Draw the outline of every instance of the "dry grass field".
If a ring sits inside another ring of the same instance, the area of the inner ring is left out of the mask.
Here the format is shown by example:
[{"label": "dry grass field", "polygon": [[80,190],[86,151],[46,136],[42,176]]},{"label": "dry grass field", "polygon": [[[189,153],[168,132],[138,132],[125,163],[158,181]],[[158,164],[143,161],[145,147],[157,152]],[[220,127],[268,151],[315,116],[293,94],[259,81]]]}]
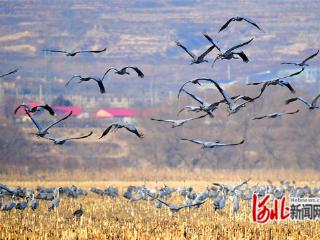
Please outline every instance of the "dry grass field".
[{"label": "dry grass field", "polygon": [[[120,196],[128,185],[141,185],[145,182],[128,180],[115,181],[87,180],[85,176],[83,181],[65,181],[41,180],[13,181],[5,178],[1,182],[9,186],[34,187],[39,186],[68,186],[75,185],[86,189],[89,193],[87,197],[70,198],[62,196],[59,209],[52,212],[48,212],[49,201],[41,201],[39,209],[33,212],[30,208],[24,211],[14,210],[10,212],[0,212],[0,239],[320,239],[320,221],[311,221],[295,222],[288,220],[279,223],[273,222],[262,225],[252,223],[250,202],[240,201],[240,211],[234,216],[231,211],[231,200],[228,199],[225,209],[214,212],[212,200],[207,200],[199,209],[184,209],[177,213],[172,213],[164,206],[160,209],[155,208],[154,203],[145,201],[131,202],[121,196],[114,199],[107,197],[101,197],[89,191],[91,187],[105,188],[109,186],[115,186],[119,188]],[[197,192],[203,190],[214,181],[218,181],[226,183],[235,183],[249,175],[244,172],[228,175],[210,172],[217,177],[212,177],[213,180],[188,180],[169,181],[165,180],[153,181],[147,181],[146,185],[152,187],[160,187],[165,183],[170,186],[176,187],[184,185],[194,187]],[[306,179],[298,181],[297,185],[302,186],[306,184],[312,185],[320,183],[313,171],[303,175]],[[73,218],[72,213],[79,208],[81,202],[85,211],[81,219]],[[257,183],[264,184],[258,175],[254,176],[249,185]],[[180,197],[171,197],[169,201],[178,204],[185,200]],[[135,173],[126,177],[134,179]],[[298,180],[304,178],[297,173]],[[264,178],[273,173],[267,172]],[[110,175],[106,174],[106,179]]]}]

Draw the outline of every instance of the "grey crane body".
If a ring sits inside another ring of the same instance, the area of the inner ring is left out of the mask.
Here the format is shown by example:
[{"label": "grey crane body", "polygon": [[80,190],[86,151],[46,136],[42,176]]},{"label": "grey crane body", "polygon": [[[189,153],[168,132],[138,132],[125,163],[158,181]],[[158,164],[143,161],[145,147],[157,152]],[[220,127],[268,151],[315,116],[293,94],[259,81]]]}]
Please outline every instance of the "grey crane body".
[{"label": "grey crane body", "polygon": [[116,198],[118,195],[118,189],[114,187],[109,187],[104,190],[104,194],[113,198]]},{"label": "grey crane body", "polygon": [[180,110],[179,111],[177,115],[178,115],[185,110],[187,110],[189,112],[201,112],[202,110],[203,109],[199,106],[194,106],[189,105],[185,106]]},{"label": "grey crane body", "polygon": [[171,188],[165,185],[165,186],[160,189],[159,193],[159,197],[161,198],[169,196],[173,193],[177,191],[175,188]]},{"label": "grey crane body", "polygon": [[246,63],[250,61],[249,60],[245,53],[243,51],[237,52],[233,51],[235,50],[250,43],[253,39],[253,38],[248,41],[237,45],[229,49],[224,52],[219,53],[213,62],[212,67],[213,67],[215,63],[218,59],[224,60],[238,59],[239,57],[243,60],[242,61]]},{"label": "grey crane body", "polygon": [[15,202],[15,198],[13,194],[12,199],[12,200],[4,205],[2,211],[10,211],[15,207],[16,203]]},{"label": "grey crane body", "polygon": [[[255,99],[247,96],[239,96],[231,97],[218,83],[218,82],[212,79],[208,78],[197,78],[187,82],[180,88],[178,96],[179,97],[180,92],[184,91],[185,92],[192,97],[189,93],[184,90],[183,87],[188,83],[198,84],[201,85],[200,81],[207,81],[214,84],[215,86],[223,97],[225,99],[218,102],[214,103],[210,105],[207,103],[203,103],[204,107],[209,109],[211,111],[215,110],[218,106],[219,104],[223,103],[227,103],[230,114],[238,112],[241,108],[246,106],[247,103],[255,101],[253,100]],[[241,99],[245,100],[245,102],[237,105],[235,103]],[[197,100],[198,99],[194,97],[193,98]],[[198,100],[201,104],[201,101]],[[202,102],[204,102],[203,99]]]},{"label": "grey crane body", "polygon": [[222,189],[227,193],[229,193],[234,194],[236,190],[238,190],[243,186],[248,183],[251,179],[250,177],[249,179],[242,181],[239,183],[233,186],[229,186],[224,184],[217,183],[213,183],[213,185],[218,186]]},{"label": "grey crane body", "polygon": [[148,195],[152,198],[160,202],[164,205],[168,207],[170,210],[170,211],[174,213],[178,212],[182,209],[188,207],[199,206],[203,204],[204,202],[192,204],[187,204],[179,205],[177,206],[171,203],[168,203],[158,198],[154,198],[154,197],[150,195]]},{"label": "grey crane body", "polygon": [[172,128],[173,128],[181,126],[190,121],[203,118],[207,116],[209,114],[206,114],[198,117],[185,119],[177,120],[167,120],[157,119],[151,118],[151,120],[156,121],[167,122],[172,123]]},{"label": "grey crane body", "polygon": [[98,195],[103,196],[104,195],[104,191],[95,187],[92,187],[90,191]]},{"label": "grey crane body", "polygon": [[39,201],[38,200],[34,198],[34,194],[33,193],[32,198],[29,203],[29,205],[33,211],[37,209],[39,206]]},{"label": "grey crane body", "polygon": [[94,132],[90,132],[89,134],[78,137],[61,138],[55,138],[48,136],[44,136],[44,138],[48,139],[52,141],[53,141],[54,144],[61,145],[65,144],[66,142],[72,140],[83,139],[88,137],[92,135],[93,133]]},{"label": "grey crane body", "polygon": [[227,146],[232,146],[239,145],[244,143],[244,140],[241,141],[237,143],[222,143],[219,141],[212,142],[199,140],[195,140],[183,138],[180,140],[187,141],[198,144],[202,145],[203,150],[204,149],[207,148],[211,148]]},{"label": "grey crane body", "polygon": [[214,201],[213,204],[214,202],[214,210],[219,210],[224,208],[226,204],[226,193],[224,189],[223,192],[222,196],[218,196]]},{"label": "grey crane body", "polygon": [[18,202],[15,207],[15,208],[19,210],[23,210],[28,207],[28,202],[26,201],[21,201],[23,202]]},{"label": "grey crane body", "polygon": [[263,31],[255,22],[250,19],[246,17],[245,17],[235,16],[237,17],[233,17],[228,20],[219,30],[219,32],[220,32],[227,28],[231,22],[237,22],[244,21],[252,25],[258,29],[263,32]]},{"label": "grey crane body", "polygon": [[312,101],[311,103],[310,103],[305,99],[301,97],[297,97],[286,100],[286,104],[289,104],[290,103],[298,100],[302,102],[306,105],[308,106],[309,110],[313,110],[318,109],[320,108],[317,104],[317,102],[320,96],[320,94],[318,94]]},{"label": "grey crane body", "polygon": [[136,187],[134,186],[128,186],[126,190],[124,191],[123,196],[125,198],[129,200],[132,198],[132,195],[135,190],[136,192]]},{"label": "grey crane body", "polygon": [[208,62],[209,61],[204,59],[208,53],[210,53],[215,47],[216,46],[211,46],[204,52],[200,55],[198,56],[195,55],[191,52],[184,46],[178,41],[176,41],[176,45],[182,48],[192,59],[191,63],[189,64],[199,64],[204,62]]},{"label": "grey crane body", "polygon": [[139,186],[138,190],[135,195],[131,197],[130,201],[134,201],[147,200],[148,197],[152,195],[151,194],[149,190],[144,186],[140,187]]},{"label": "grey crane body", "polygon": [[109,71],[113,70],[116,73],[114,74],[123,75],[130,75],[130,73],[126,70],[131,69],[132,69],[137,73],[138,77],[143,78],[144,78],[144,74],[138,67],[134,66],[127,66],[125,67],[124,67],[120,69],[118,69],[114,67],[109,68],[105,73],[103,77],[103,78],[107,75]]},{"label": "grey crane body", "polygon": [[263,84],[263,86],[260,91],[260,93],[257,97],[253,98],[256,99],[260,97],[267,87],[274,85],[274,86],[277,85],[284,87],[287,87],[290,91],[291,93],[295,93],[295,91],[293,87],[292,88],[291,84],[285,79],[293,77],[297,75],[298,75],[304,71],[304,68],[302,68],[302,69],[298,71],[291,74],[287,75],[283,77],[280,77],[276,79],[263,82],[259,82],[249,83],[246,85],[258,85]]},{"label": "grey crane body", "polygon": [[48,210],[50,211],[55,209],[59,207],[60,203],[60,199],[59,192],[61,188],[61,187],[57,188],[56,188],[54,192],[55,194],[54,198],[49,204]]},{"label": "grey crane body", "polygon": [[43,137],[48,134],[49,134],[48,130],[55,125],[65,120],[71,116],[72,115],[72,111],[70,111],[70,113],[64,117],[58,120],[45,128],[42,128],[35,120],[30,114],[29,112],[25,111],[25,112],[29,117],[32,121],[36,127],[38,131],[35,135],[40,136],[38,137]]},{"label": "grey crane body", "polygon": [[112,122],[102,134],[100,138],[100,139],[102,138],[110,132],[111,130],[116,131],[119,129],[124,128],[128,131],[135,134],[137,137],[142,138],[143,138],[143,134],[140,132],[138,130],[135,125],[129,123],[123,122],[114,122],[113,124]]},{"label": "grey crane body", "polygon": [[62,50],[57,50],[47,49],[41,50],[45,52],[60,53],[64,53],[66,56],[73,57],[80,53],[98,53],[105,52],[106,50],[106,48],[105,48],[101,50],[80,50],[76,51]]},{"label": "grey crane body", "polygon": [[214,117],[212,113],[217,108],[219,104],[210,104],[204,100],[199,97],[192,94],[183,89],[180,91],[184,92],[202,105],[199,106],[199,110],[196,111],[202,111],[206,113],[212,118]]},{"label": "grey crane body", "polygon": [[200,205],[196,205],[196,204],[202,203],[202,202],[206,201],[206,200],[209,196],[208,192],[206,190],[205,192],[199,193],[194,200],[193,199],[191,206],[192,204],[193,206],[194,204],[197,209]]},{"label": "grey crane body", "polygon": [[50,200],[50,201],[54,199],[54,194],[52,193],[43,192],[39,192],[36,197],[36,199],[43,200]]},{"label": "grey crane body", "polygon": [[156,199],[154,204],[156,208],[160,208],[158,209],[162,208],[162,206],[163,204],[159,201]]},{"label": "grey crane body", "polygon": [[281,113],[283,112],[277,113],[279,112],[272,113],[262,116],[253,118],[252,120],[258,120],[266,118],[275,118],[280,117],[284,115],[288,115],[295,114],[299,112],[299,110],[297,110],[293,112],[285,112]]},{"label": "grey crane body", "polygon": [[240,208],[239,200],[239,196],[236,194],[234,194],[233,197],[233,211],[232,209],[233,213],[233,214],[237,213]]},{"label": "grey crane body", "polygon": [[73,214],[74,217],[76,217],[80,218],[84,213],[83,209],[82,208],[82,204],[80,204],[80,209],[76,210]]},{"label": "grey crane body", "polygon": [[103,84],[103,82],[105,75],[101,78],[97,77],[83,77],[80,75],[75,75],[64,85],[67,86],[68,86],[71,81],[76,78],[79,78],[79,82],[77,83],[87,82],[91,80],[93,80],[98,84],[99,88],[101,94],[104,94],[106,92],[105,88]]}]

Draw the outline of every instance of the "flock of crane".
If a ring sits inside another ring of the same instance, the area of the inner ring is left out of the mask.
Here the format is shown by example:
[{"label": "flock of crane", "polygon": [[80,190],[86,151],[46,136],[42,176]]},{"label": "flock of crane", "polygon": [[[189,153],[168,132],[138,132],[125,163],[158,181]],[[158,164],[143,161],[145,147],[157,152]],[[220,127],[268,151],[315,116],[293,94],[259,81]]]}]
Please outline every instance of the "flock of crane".
[{"label": "flock of crane", "polygon": [[[294,186],[290,186],[287,182],[278,187],[273,186],[270,181],[267,187],[257,185],[250,188],[247,185],[248,179],[235,186],[228,186],[224,184],[215,184],[201,193],[197,194],[191,187],[179,190],[165,186],[159,190],[149,189],[145,186],[131,186],[124,192],[123,196],[131,201],[136,201],[144,199],[155,201],[156,207],[160,209],[162,205],[168,206],[171,211],[175,212],[187,207],[198,207],[204,203],[208,197],[213,200],[215,209],[221,209],[225,206],[227,195],[232,196],[234,205],[233,211],[237,212],[239,208],[239,196],[244,200],[249,200],[254,192],[258,192],[261,196],[267,193],[271,193],[277,198],[282,197],[287,189],[291,194],[315,194],[319,194],[320,188],[312,189],[310,187],[298,188]],[[319,50],[299,63],[286,62],[281,64],[290,64],[299,67],[300,69],[286,76],[263,82],[250,83],[247,85],[262,85],[260,92],[256,97],[242,96],[231,96],[214,79],[201,77],[185,82],[181,87],[178,94],[178,99],[182,92],[200,104],[197,106],[184,106],[179,112],[186,110],[190,112],[203,113],[201,116],[185,119],[176,120],[151,118],[152,121],[158,121],[171,123],[173,128],[181,126],[190,121],[201,119],[207,116],[213,118],[215,110],[222,104],[226,104],[229,114],[235,114],[262,96],[263,92],[270,86],[278,86],[287,87],[292,93],[296,92],[288,80],[304,71],[304,69],[308,66],[307,62],[318,54]],[[55,208],[59,207],[60,200],[59,193],[70,194],[70,196],[87,195],[85,191],[74,186],[66,189],[58,188],[39,188],[37,197],[35,198],[34,192],[28,189],[22,190],[17,189],[13,190],[2,184],[0,187],[0,206],[2,206],[3,195],[7,194],[12,196],[12,201],[3,206],[2,210],[9,211],[15,207],[22,210],[28,206],[35,210],[39,204],[38,199],[50,200],[49,211]],[[226,51],[222,51],[207,33],[203,33],[204,37],[208,40],[210,46],[205,52],[198,56],[194,54],[178,41],[176,42],[177,46],[184,50],[192,59],[190,64],[199,64],[209,61],[204,58],[216,48],[219,52],[213,62],[212,68],[218,59],[225,60],[240,59],[245,63],[249,62],[249,59],[241,47],[248,45],[255,39],[252,38],[245,42],[232,47]],[[55,144],[63,144],[69,140],[82,139],[91,136],[92,132],[82,136],[74,137],[57,138],[50,136],[49,131],[51,128],[70,117],[72,112],[48,126],[44,127],[34,118],[33,113],[37,112],[43,109],[53,116],[56,115],[54,111],[48,104],[33,107],[23,103],[15,109],[15,113],[22,107],[26,115],[30,118],[37,130],[36,136],[50,140]],[[103,81],[110,71],[114,71],[115,74],[124,75],[130,74],[128,70],[134,70],[140,78],[145,77],[143,73],[137,66],[127,66],[120,69],[112,67],[107,70],[102,77],[98,77],[75,75],[66,83],[66,87],[75,79],[79,79],[79,83],[94,81],[98,84],[101,93],[106,93]],[[189,84],[200,85],[204,82],[208,82],[216,87],[222,98],[220,101],[212,103],[207,102],[201,98],[185,90],[185,86]],[[143,134],[138,130],[134,124],[119,121],[111,123],[103,132],[100,138],[106,136],[109,132],[124,128],[138,137],[143,139]],[[200,145],[204,148],[210,148],[243,144],[245,140],[234,143],[223,143],[219,141],[206,141],[195,139],[181,138],[182,141],[188,141]],[[98,54],[106,51],[106,48],[101,50],[70,51],[46,49],[42,51],[57,53],[64,53],[67,57],[72,57],[85,52],[94,53]],[[173,192],[178,192],[187,199],[185,204],[176,206],[162,199],[165,197],[168,199]],[[297,96],[286,101],[286,104],[296,101],[300,101],[307,105],[310,110],[319,109],[317,102],[320,94],[315,97],[311,103],[303,98]],[[224,30],[233,22],[245,21],[261,31],[264,32],[255,22],[247,18],[241,17],[235,17],[230,19],[220,28],[219,32]],[[276,118],[284,115],[295,114],[299,112],[298,110],[291,112],[276,112],[253,118],[253,120],[257,120],[265,118]],[[92,192],[102,195],[107,195],[113,197],[118,196],[118,189],[110,188],[104,190],[93,188]],[[20,197],[31,200],[29,202],[25,201],[15,202],[15,197]],[[83,212],[82,207],[73,214],[76,216],[82,216]],[[16,73],[17,69],[0,76],[1,77]],[[246,190],[249,194],[244,194]]]},{"label": "flock of crane", "polygon": [[[156,208],[168,207],[171,212],[175,213],[185,208],[191,209],[198,208],[208,200],[212,201],[213,210],[221,210],[225,208],[228,198],[232,201],[230,205],[232,213],[235,214],[240,210],[240,200],[249,203],[255,193],[258,197],[262,197],[269,193],[271,199],[281,199],[286,193],[291,197],[299,198],[320,197],[320,186],[311,187],[307,185],[301,186],[297,186],[295,182],[286,180],[280,181],[280,185],[276,186],[269,179],[267,184],[257,184],[250,187],[248,183],[250,178],[235,185],[229,185],[221,183],[213,183],[200,192],[196,192],[192,186],[183,186],[176,188],[164,184],[161,188],[149,187],[145,184],[140,186],[129,186],[122,190],[122,197],[133,203],[139,201],[145,201],[153,203]],[[52,187],[48,188],[39,186],[34,190],[30,188],[24,188],[18,187],[14,188],[10,188],[5,185],[0,183],[0,209],[7,212],[14,209],[23,210],[30,208],[34,211],[38,209],[40,201],[49,202],[48,207],[48,211],[52,211],[60,206],[60,195],[70,198],[86,197],[89,192],[77,186],[65,187]],[[120,197],[119,189],[115,187],[110,186],[104,189],[100,189],[95,187],[90,188],[91,193],[103,197],[109,197],[113,199]],[[80,208],[73,212],[74,217],[80,217],[85,213],[81,203]],[[4,204],[3,201],[4,196],[11,196],[11,201]],[[175,205],[169,201],[178,201],[172,199],[177,199],[184,202],[180,205]],[[16,201],[17,198],[21,200]]]},{"label": "flock of crane", "polygon": [[[282,63],[301,67],[301,69],[286,76],[263,82],[250,83],[247,85],[262,85],[259,95],[255,97],[245,96],[231,96],[213,79],[204,77],[198,78],[185,82],[181,87],[178,94],[178,98],[183,93],[198,102],[199,106],[184,106],[178,113],[178,114],[185,110],[198,113],[203,111],[203,115],[191,118],[174,120],[172,119],[161,119],[151,118],[152,121],[158,121],[171,123],[173,127],[179,127],[190,121],[198,120],[207,116],[213,118],[215,109],[216,111],[221,104],[226,104],[229,115],[234,114],[238,112],[249,104],[260,98],[267,87],[276,85],[287,87],[292,93],[296,93],[294,89],[288,81],[288,79],[301,73],[308,66],[307,62],[318,54],[319,50],[299,63],[286,62]],[[212,68],[218,59],[223,60],[241,59],[243,62],[248,63],[249,59],[245,53],[241,48],[251,43],[254,38],[223,51],[207,33],[202,33],[210,44],[209,48],[198,57],[194,54],[178,41],[176,41],[177,46],[184,50],[192,59],[190,64],[199,64],[209,61],[205,59],[209,53],[215,49],[219,51],[212,64]],[[70,117],[72,112],[46,127],[42,127],[31,114],[43,109],[47,110],[50,115],[55,115],[53,110],[48,104],[31,107],[23,103],[16,108],[15,113],[22,107],[26,115],[30,118],[37,130],[36,136],[50,140],[55,144],[63,144],[70,140],[82,139],[90,136],[94,133],[92,132],[82,136],[59,138],[50,136],[49,129]],[[112,67],[107,70],[102,77],[74,75],[65,85],[67,86],[75,79],[79,79],[78,83],[94,81],[98,84],[101,94],[106,92],[103,81],[110,71],[114,71],[115,74],[122,75],[129,75],[128,69],[134,70],[140,78],[144,78],[144,74],[137,66],[127,66],[120,69]],[[193,94],[184,89],[187,84],[201,85],[202,82],[208,82],[214,85],[222,96],[222,100],[212,103],[208,103],[200,97]],[[118,121],[110,124],[102,133],[100,138],[106,136],[109,132],[124,128],[134,134],[139,138],[143,138],[143,133],[139,131],[135,125],[125,122]],[[205,141],[197,139],[181,138],[182,141],[189,141],[193,143],[202,145],[203,148],[210,148],[243,144],[246,141],[243,139],[236,143],[223,143],[219,141]],[[73,57],[82,53],[93,53],[98,54],[106,51],[106,48],[99,50],[90,50],[72,51],[45,49],[44,52],[58,53],[62,53],[69,57]],[[219,30],[220,32],[226,29],[233,22],[237,22],[244,21],[258,29],[259,31],[264,32],[255,22],[247,18],[241,17],[233,17],[226,22]],[[286,104],[299,100],[306,104],[310,110],[318,109],[317,101],[320,96],[318,94],[311,103],[301,97],[295,97],[287,100]],[[291,112],[277,112],[255,117],[251,120],[257,120],[265,118],[273,118],[280,117],[284,115],[297,114],[299,110]],[[17,72],[17,68],[15,70],[1,76],[6,76]]]}]

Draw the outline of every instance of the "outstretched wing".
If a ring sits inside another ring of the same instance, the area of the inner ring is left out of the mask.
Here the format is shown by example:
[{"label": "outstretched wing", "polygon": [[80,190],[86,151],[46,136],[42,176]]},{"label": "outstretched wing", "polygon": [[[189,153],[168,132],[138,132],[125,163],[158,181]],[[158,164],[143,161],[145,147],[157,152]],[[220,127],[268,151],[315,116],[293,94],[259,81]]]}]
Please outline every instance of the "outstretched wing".
[{"label": "outstretched wing", "polygon": [[207,201],[204,201],[200,202],[192,203],[191,205],[187,205],[187,207],[189,207],[198,206],[198,207],[205,203]]},{"label": "outstretched wing", "polygon": [[234,16],[233,18],[230,18],[219,30],[219,32],[223,31],[224,29],[228,27],[228,26],[232,21],[236,21],[235,20]]},{"label": "outstretched wing", "polygon": [[205,114],[203,115],[202,115],[198,117],[191,118],[187,119],[184,120],[186,121],[190,121],[200,119],[205,117],[209,114]]},{"label": "outstretched wing", "polygon": [[191,82],[193,81],[192,80],[185,82],[180,88],[178,94],[178,99],[180,95],[185,85],[186,85]]},{"label": "outstretched wing", "polygon": [[176,121],[174,120],[169,120],[171,119],[166,120],[160,119],[150,118],[150,120],[154,121],[167,122],[173,123]]},{"label": "outstretched wing", "polygon": [[46,110],[50,113],[50,115],[54,116],[55,114],[54,110],[53,110],[48,104],[44,105],[37,106]]},{"label": "outstretched wing", "polygon": [[18,110],[22,107],[24,107],[26,111],[28,110],[28,106],[26,104],[22,104],[20,105],[14,110],[14,114],[16,114]]},{"label": "outstretched wing", "polygon": [[244,143],[246,141],[244,140],[241,141],[237,143],[217,143],[217,146],[231,146],[240,145]]},{"label": "outstretched wing", "polygon": [[52,137],[48,136],[44,135],[46,136],[43,136],[43,138],[53,141],[56,141],[56,139]]},{"label": "outstretched wing", "polygon": [[110,125],[106,128],[108,129],[104,129],[106,130],[104,131],[99,139],[100,139],[109,133],[112,128],[112,127],[116,126],[115,127],[118,125],[114,123]]},{"label": "outstretched wing", "polygon": [[71,81],[75,78],[80,78],[81,79],[82,78],[81,75],[75,75],[71,77],[70,80],[69,79],[65,85],[66,86],[68,86]]},{"label": "outstretched wing", "polygon": [[312,107],[315,107],[316,106],[316,102],[317,102],[320,96],[320,94],[314,98],[311,104]]},{"label": "outstretched wing", "polygon": [[154,200],[157,200],[163,204],[169,207],[170,208],[171,207],[170,204],[158,198],[156,198],[150,194],[148,193],[146,194]]},{"label": "outstretched wing", "polygon": [[284,114],[295,114],[299,112],[299,109],[297,109],[297,110],[293,112],[288,112]]},{"label": "outstretched wing", "polygon": [[124,69],[130,68],[134,70],[135,70],[138,75],[138,77],[143,78],[144,78],[144,74],[143,73],[138,67],[134,66],[126,66],[128,67],[124,67]]},{"label": "outstretched wing", "polygon": [[0,75],[0,77],[2,77],[16,73],[18,70],[19,69],[16,69],[14,70],[2,75]]},{"label": "outstretched wing", "polygon": [[273,80],[274,81],[280,80],[283,79],[292,77],[298,75],[304,71],[304,68],[301,69],[301,70],[288,75],[283,77],[281,77],[277,79]]},{"label": "outstretched wing", "polygon": [[179,139],[185,141],[189,141],[197,144],[204,145],[206,142],[199,140],[195,140],[183,138]]},{"label": "outstretched wing", "polygon": [[248,18],[242,17],[242,21],[243,20],[254,26],[261,31],[263,31],[257,24],[250,19]]},{"label": "outstretched wing", "polygon": [[219,54],[214,60],[211,66],[213,68],[214,65],[217,60],[221,58],[221,56]]},{"label": "outstretched wing", "polygon": [[102,81],[108,73],[108,72],[112,70],[117,71],[117,69],[113,67],[112,67],[108,69],[104,74],[102,78]]},{"label": "outstretched wing", "polygon": [[106,51],[106,48],[105,48],[101,50],[80,50],[75,52],[76,54],[79,53],[87,53],[85,52],[90,53],[100,53]]},{"label": "outstretched wing", "polygon": [[253,120],[257,120],[262,119],[268,117],[266,115],[265,116],[255,117],[251,119]]},{"label": "outstretched wing", "polygon": [[235,53],[234,54],[238,55],[243,61],[247,63],[248,61],[249,63],[249,60],[245,53],[242,51],[241,52]]},{"label": "outstretched wing", "polygon": [[299,65],[297,63],[289,62],[283,62],[280,64],[293,65]]},{"label": "outstretched wing", "polygon": [[199,97],[192,94],[183,89],[181,91],[185,92],[187,94],[193,98],[193,99],[197,101],[202,105],[204,105],[204,103],[207,103]]},{"label": "outstretched wing", "polygon": [[280,82],[280,80],[287,78],[292,77],[299,74],[303,71],[304,71],[304,69],[303,67],[300,71],[296,72],[293,73],[283,77],[281,77],[277,79],[265,82],[256,83],[246,84],[249,85],[256,85],[264,83],[263,87],[261,89],[260,93],[257,97],[253,98],[256,99],[260,97],[266,88],[267,87],[271,85],[280,84],[287,87],[292,93],[295,93],[295,91],[291,85],[287,82]]},{"label": "outstretched wing", "polygon": [[46,127],[44,131],[46,131],[55,125],[65,120],[71,116],[72,115],[72,111],[70,111],[70,113],[64,117],[48,126],[49,127]]},{"label": "outstretched wing", "polygon": [[221,50],[213,40],[207,33],[203,32],[204,37],[215,47],[221,52]]},{"label": "outstretched wing", "polygon": [[290,92],[294,94],[295,92],[294,88],[291,86],[289,82],[282,82],[281,85],[283,85],[287,87],[290,91]]},{"label": "outstretched wing", "polygon": [[295,98],[291,98],[285,101],[287,102],[284,103],[288,104],[295,101],[299,100],[305,104],[309,106],[310,106],[309,102],[305,99],[301,97],[293,97]]},{"label": "outstretched wing", "polygon": [[229,106],[230,109],[234,104],[233,100],[231,98],[227,93],[228,92],[224,91],[216,81],[212,81],[217,88],[218,90],[222,95],[226,101]]},{"label": "outstretched wing", "polygon": [[246,85],[258,85],[266,83],[267,82],[255,82],[251,83],[247,83]]},{"label": "outstretched wing", "polygon": [[41,131],[41,127],[40,126],[33,118],[27,110],[25,110],[25,112],[32,121],[38,130],[39,131]]},{"label": "outstretched wing", "polygon": [[201,108],[197,106],[185,106],[180,110],[179,111],[177,114],[177,116],[183,111],[186,109],[188,109],[190,111],[196,111],[196,112],[201,110]]},{"label": "outstretched wing", "polygon": [[210,52],[214,49],[214,46],[213,45],[211,46],[203,53],[198,57],[201,59],[202,59]]},{"label": "outstretched wing", "polygon": [[195,79],[185,82],[180,88],[178,94],[178,99],[180,95],[182,90],[186,84],[191,83],[201,85],[199,82],[200,81],[207,81],[211,82],[215,80],[213,80],[208,78],[195,78]]},{"label": "outstretched wing", "polygon": [[245,184],[247,184],[249,180],[250,182],[251,178],[247,178],[249,179],[245,180],[238,184],[233,187],[232,190],[235,191],[236,190]]},{"label": "outstretched wing", "polygon": [[131,124],[127,124],[123,126],[129,131],[133,133],[140,138],[143,138],[143,134],[139,132],[135,126]]},{"label": "outstretched wing", "polygon": [[48,52],[52,52],[65,53],[69,53],[67,51],[63,50],[53,50],[49,49],[45,49],[41,51]]},{"label": "outstretched wing", "polygon": [[190,57],[194,59],[195,57],[196,56],[189,51],[188,50],[185,46],[183,46],[180,42],[176,41],[177,46],[181,47],[184,51],[190,55]]},{"label": "outstretched wing", "polygon": [[229,53],[236,49],[246,45],[250,43],[252,41],[253,41],[254,38],[251,38],[249,41],[242,43],[231,48],[226,51],[226,53]]},{"label": "outstretched wing", "polygon": [[66,138],[65,140],[70,140],[81,139],[86,138],[92,135],[93,133],[94,132],[90,132],[89,134],[83,136],[77,137]]},{"label": "outstretched wing", "polygon": [[94,79],[98,84],[100,90],[100,94],[101,92],[102,94],[106,92],[105,89],[105,88],[102,81],[100,80]]},{"label": "outstretched wing", "polygon": [[319,49],[318,51],[307,58],[301,62],[301,65],[303,65],[309,60],[315,57],[315,55],[316,57],[319,52]]}]

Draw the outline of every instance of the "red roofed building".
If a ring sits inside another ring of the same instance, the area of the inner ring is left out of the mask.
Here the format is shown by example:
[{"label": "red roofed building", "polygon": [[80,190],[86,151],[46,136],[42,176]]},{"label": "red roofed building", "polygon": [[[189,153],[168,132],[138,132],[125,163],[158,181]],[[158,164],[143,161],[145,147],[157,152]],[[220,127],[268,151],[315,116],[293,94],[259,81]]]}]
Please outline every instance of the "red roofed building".
[{"label": "red roofed building", "polygon": [[76,116],[75,117],[79,116],[82,112],[82,111],[79,107],[71,106],[54,106],[52,107],[56,114],[59,115],[66,115],[72,111],[72,116]]},{"label": "red roofed building", "polygon": [[108,108],[104,109],[100,109],[96,114],[96,118],[107,118],[120,117],[118,118],[125,117],[138,117],[145,114],[143,113],[146,111],[142,110],[129,108]]}]

